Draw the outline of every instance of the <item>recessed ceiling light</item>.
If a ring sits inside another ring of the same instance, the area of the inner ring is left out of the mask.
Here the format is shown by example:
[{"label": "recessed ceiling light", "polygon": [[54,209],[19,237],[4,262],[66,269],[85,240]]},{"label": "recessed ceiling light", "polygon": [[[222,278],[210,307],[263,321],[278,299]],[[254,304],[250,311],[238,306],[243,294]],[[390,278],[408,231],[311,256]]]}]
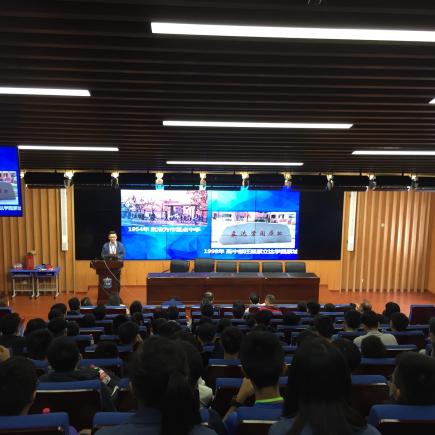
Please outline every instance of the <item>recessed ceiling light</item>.
[{"label": "recessed ceiling light", "polygon": [[433,99],[428,103],[431,104],[435,104],[435,98]]},{"label": "recessed ceiling light", "polygon": [[206,127],[229,128],[261,128],[284,129],[350,129],[354,124],[328,123],[304,123],[282,122],[242,122],[198,121],[165,120],[163,122],[163,126],[193,127]]},{"label": "recessed ceiling light", "polygon": [[396,150],[389,151],[385,150],[378,150],[372,151],[362,150],[352,151],[352,155],[363,155],[386,156],[430,156],[435,155],[435,151],[422,151],[416,150],[412,151]]},{"label": "recessed ceiling light", "polygon": [[375,41],[419,42],[435,42],[435,31],[399,30],[373,29],[347,28],[327,28],[305,27],[283,27],[261,26],[217,25],[183,23],[151,22],[152,33],[180,35],[211,36],[243,37],[264,38],[305,39],[348,40]]},{"label": "recessed ceiling light", "polygon": [[90,97],[90,93],[89,90],[77,89],[61,89],[39,88],[13,87],[0,87],[0,94],[28,95],[56,96],[75,96]]},{"label": "recessed ceiling light", "polygon": [[304,164],[301,162],[265,162],[243,161],[178,161],[174,160],[165,162],[169,165],[189,165],[206,166],[210,165],[227,166],[281,166],[285,167],[290,166],[301,166]]},{"label": "recessed ceiling light", "polygon": [[120,148],[116,147],[111,147],[77,146],[60,146],[38,145],[19,145],[18,148],[20,150],[35,150],[58,151],[86,151],[109,152],[118,152]]}]

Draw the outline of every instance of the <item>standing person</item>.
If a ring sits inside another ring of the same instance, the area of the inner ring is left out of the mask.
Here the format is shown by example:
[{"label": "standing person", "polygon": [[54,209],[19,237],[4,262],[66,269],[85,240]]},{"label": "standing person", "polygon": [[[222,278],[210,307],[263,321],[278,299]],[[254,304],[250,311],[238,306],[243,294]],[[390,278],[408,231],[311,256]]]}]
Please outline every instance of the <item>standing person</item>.
[{"label": "standing person", "polygon": [[116,256],[119,260],[124,260],[125,256],[125,250],[124,246],[121,242],[117,241],[117,233],[114,231],[110,231],[108,235],[109,242],[107,242],[103,245],[101,253],[101,257],[103,258],[112,256]]}]

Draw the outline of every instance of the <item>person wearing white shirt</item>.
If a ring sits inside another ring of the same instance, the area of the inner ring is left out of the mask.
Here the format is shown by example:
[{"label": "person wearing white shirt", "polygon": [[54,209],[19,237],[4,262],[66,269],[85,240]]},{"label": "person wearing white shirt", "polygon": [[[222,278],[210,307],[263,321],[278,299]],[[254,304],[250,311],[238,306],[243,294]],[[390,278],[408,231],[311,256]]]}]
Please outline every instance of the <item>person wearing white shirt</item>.
[{"label": "person wearing white shirt", "polygon": [[385,346],[396,345],[398,344],[395,336],[388,333],[384,333],[379,331],[379,322],[377,314],[373,311],[366,311],[361,317],[361,323],[366,334],[364,335],[354,338],[354,342],[360,349],[361,347],[362,340],[368,336],[373,335],[377,336],[382,342]]}]

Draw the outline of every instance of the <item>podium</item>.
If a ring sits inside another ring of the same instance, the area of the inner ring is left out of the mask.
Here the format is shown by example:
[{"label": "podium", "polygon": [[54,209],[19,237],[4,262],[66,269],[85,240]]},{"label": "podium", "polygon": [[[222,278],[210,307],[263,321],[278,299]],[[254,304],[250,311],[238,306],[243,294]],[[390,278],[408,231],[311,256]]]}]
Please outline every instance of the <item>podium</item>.
[{"label": "podium", "polygon": [[89,267],[94,268],[99,278],[97,304],[106,304],[111,294],[119,294],[120,288],[120,272],[123,266],[123,261],[117,260],[92,260]]}]

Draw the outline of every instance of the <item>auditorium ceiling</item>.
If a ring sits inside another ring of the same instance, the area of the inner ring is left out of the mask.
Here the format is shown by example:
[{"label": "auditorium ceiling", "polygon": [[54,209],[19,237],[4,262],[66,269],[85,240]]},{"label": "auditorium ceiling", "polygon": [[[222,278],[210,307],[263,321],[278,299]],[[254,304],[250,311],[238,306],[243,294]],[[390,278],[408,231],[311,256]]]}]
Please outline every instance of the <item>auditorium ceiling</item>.
[{"label": "auditorium ceiling", "polygon": [[[428,104],[435,96],[435,42],[383,42],[164,35],[152,34],[150,23],[154,21],[244,25],[422,30],[435,30],[435,1],[339,0],[58,0],[2,0],[0,7],[0,86],[89,89],[91,98],[77,97],[0,95],[0,144],[28,144],[92,146],[118,146],[118,153],[96,153],[19,151],[23,169],[130,170],[166,170],[166,160],[285,162],[304,162],[292,172],[435,173],[435,156],[354,156],[353,150],[435,150],[435,105]],[[171,119],[204,121],[352,123],[350,130],[163,127],[162,121]],[[170,166],[170,170],[211,169],[206,166]],[[222,164],[214,170],[229,169]],[[243,170],[243,165],[232,169]]]}]

